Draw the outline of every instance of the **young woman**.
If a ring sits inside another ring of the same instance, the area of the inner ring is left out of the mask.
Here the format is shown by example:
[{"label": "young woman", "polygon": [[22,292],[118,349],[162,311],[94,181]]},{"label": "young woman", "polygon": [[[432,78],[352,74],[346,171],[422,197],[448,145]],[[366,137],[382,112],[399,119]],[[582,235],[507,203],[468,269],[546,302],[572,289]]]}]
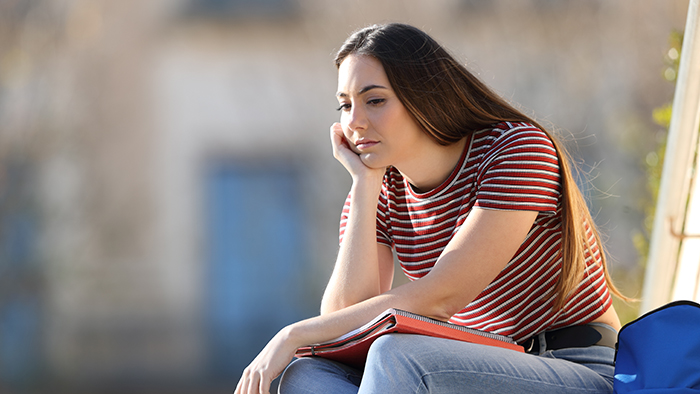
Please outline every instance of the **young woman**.
[{"label": "young woman", "polygon": [[[494,392],[581,393],[612,393],[614,342],[620,323],[612,305],[611,293],[621,296],[610,281],[598,233],[573,178],[564,150],[542,127],[493,93],[424,32],[401,23],[367,27],[350,36],[337,55],[340,121],[329,130],[334,154],[352,176],[352,186],[341,217],[341,242],[337,261],[322,301],[320,316],[287,326],[274,337],[244,372],[235,393],[268,393],[271,381],[285,370],[280,383],[280,393],[490,393]],[[393,334],[382,336],[371,346],[364,371],[316,357],[299,358],[287,367],[298,347],[330,340],[360,326],[391,307],[458,324],[509,336],[525,346],[527,353],[424,336]],[[393,253],[397,256],[411,282],[392,289]]]}]

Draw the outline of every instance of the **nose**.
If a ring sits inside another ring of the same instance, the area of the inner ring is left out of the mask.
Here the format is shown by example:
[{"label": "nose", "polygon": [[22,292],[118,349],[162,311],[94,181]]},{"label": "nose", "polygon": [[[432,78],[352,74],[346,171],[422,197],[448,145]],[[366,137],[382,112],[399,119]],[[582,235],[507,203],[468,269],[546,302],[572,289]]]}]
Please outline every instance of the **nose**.
[{"label": "nose", "polygon": [[345,115],[347,128],[352,131],[359,131],[367,129],[367,123],[368,123],[365,112],[359,105],[353,105],[350,109]]}]

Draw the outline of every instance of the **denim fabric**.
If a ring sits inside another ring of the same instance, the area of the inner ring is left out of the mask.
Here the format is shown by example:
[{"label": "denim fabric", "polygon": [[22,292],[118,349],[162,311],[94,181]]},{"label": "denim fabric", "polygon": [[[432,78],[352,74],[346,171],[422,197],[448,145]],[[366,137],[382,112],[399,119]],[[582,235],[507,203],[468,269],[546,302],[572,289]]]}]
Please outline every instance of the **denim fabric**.
[{"label": "denim fabric", "polygon": [[401,334],[388,334],[377,339],[370,349],[364,372],[356,370],[335,362],[316,357],[309,357],[295,360],[282,375],[279,394],[313,393],[361,393],[430,393],[434,394],[461,393],[535,393],[539,394],[558,393],[612,393],[614,366],[614,349],[606,347],[570,348],[543,352],[538,355],[526,354],[500,348],[424,336]]}]

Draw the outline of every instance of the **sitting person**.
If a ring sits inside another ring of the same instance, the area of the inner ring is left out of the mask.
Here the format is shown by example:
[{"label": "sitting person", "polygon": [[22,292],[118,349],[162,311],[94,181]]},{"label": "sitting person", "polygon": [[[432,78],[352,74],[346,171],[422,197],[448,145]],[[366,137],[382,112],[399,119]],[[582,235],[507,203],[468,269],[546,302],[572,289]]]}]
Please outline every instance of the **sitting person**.
[{"label": "sitting person", "polygon": [[[352,185],[341,215],[339,255],[322,301],[321,315],[286,326],[267,345],[243,373],[235,394],[268,393],[272,380],[283,372],[280,384],[281,394],[308,393],[613,393],[614,339],[621,325],[612,304],[612,294],[624,298],[610,280],[599,234],[573,177],[566,152],[548,131],[492,92],[423,31],[402,23],[366,27],[349,37],[336,56],[340,121],[329,129],[334,155],[352,176]],[[298,347],[330,340],[364,324],[390,307],[510,337],[527,348],[525,354],[495,347],[418,335],[387,334],[374,341],[362,371],[318,356],[292,360]],[[410,282],[392,289],[394,252]]]}]

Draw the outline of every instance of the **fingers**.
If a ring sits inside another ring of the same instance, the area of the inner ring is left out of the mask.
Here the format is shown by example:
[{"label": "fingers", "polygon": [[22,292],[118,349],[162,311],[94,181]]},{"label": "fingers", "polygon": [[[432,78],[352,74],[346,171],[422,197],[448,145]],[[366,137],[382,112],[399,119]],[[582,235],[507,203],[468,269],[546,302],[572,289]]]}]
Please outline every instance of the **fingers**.
[{"label": "fingers", "polygon": [[348,148],[347,142],[343,133],[342,126],[338,123],[334,123],[330,129],[330,136],[332,144],[334,157],[339,159],[340,150],[344,148]]},{"label": "fingers", "polygon": [[356,149],[353,144],[349,142],[345,136],[342,128],[339,123],[334,123],[330,129],[330,136],[332,141],[334,157],[342,164],[354,180],[365,179],[380,186],[386,168],[369,168],[363,161],[360,154]]},{"label": "fingers", "polygon": [[261,378],[258,385],[259,393],[264,394],[270,394],[269,389],[271,385],[271,381],[269,381],[266,379]]},{"label": "fingers", "polygon": [[246,394],[248,389],[249,381],[248,377],[249,371],[248,373],[248,368],[246,368],[243,373],[238,383],[234,392],[234,394]]},{"label": "fingers", "polygon": [[234,392],[234,394],[269,394],[269,390],[272,382],[272,380],[267,377],[264,371],[255,371],[248,369],[252,367],[247,367],[244,371],[240,379]]},{"label": "fingers", "polygon": [[258,374],[253,373],[249,373],[246,368],[243,375],[239,381],[235,391],[233,392],[236,394],[255,394],[264,393],[263,388],[260,380]]},{"label": "fingers", "polygon": [[255,373],[249,374],[248,385],[246,393],[247,394],[258,394],[263,392],[260,389],[261,384],[260,383],[260,379],[259,374]]},{"label": "fingers", "polygon": [[333,153],[334,157],[342,163],[345,167],[358,165],[359,161],[359,152],[353,151],[353,145],[349,143],[344,134],[342,127],[339,123],[334,123],[330,129],[330,136],[332,143]]},{"label": "fingers", "polygon": [[235,394],[269,394],[271,384],[273,380],[283,372],[285,368],[293,358],[296,351],[301,345],[294,342],[289,333],[290,328],[288,326],[273,337],[261,352],[244,371],[236,387]]},{"label": "fingers", "polygon": [[332,124],[330,129],[332,133],[336,133],[342,136],[343,134],[344,136],[342,126],[339,122],[336,122]]}]

